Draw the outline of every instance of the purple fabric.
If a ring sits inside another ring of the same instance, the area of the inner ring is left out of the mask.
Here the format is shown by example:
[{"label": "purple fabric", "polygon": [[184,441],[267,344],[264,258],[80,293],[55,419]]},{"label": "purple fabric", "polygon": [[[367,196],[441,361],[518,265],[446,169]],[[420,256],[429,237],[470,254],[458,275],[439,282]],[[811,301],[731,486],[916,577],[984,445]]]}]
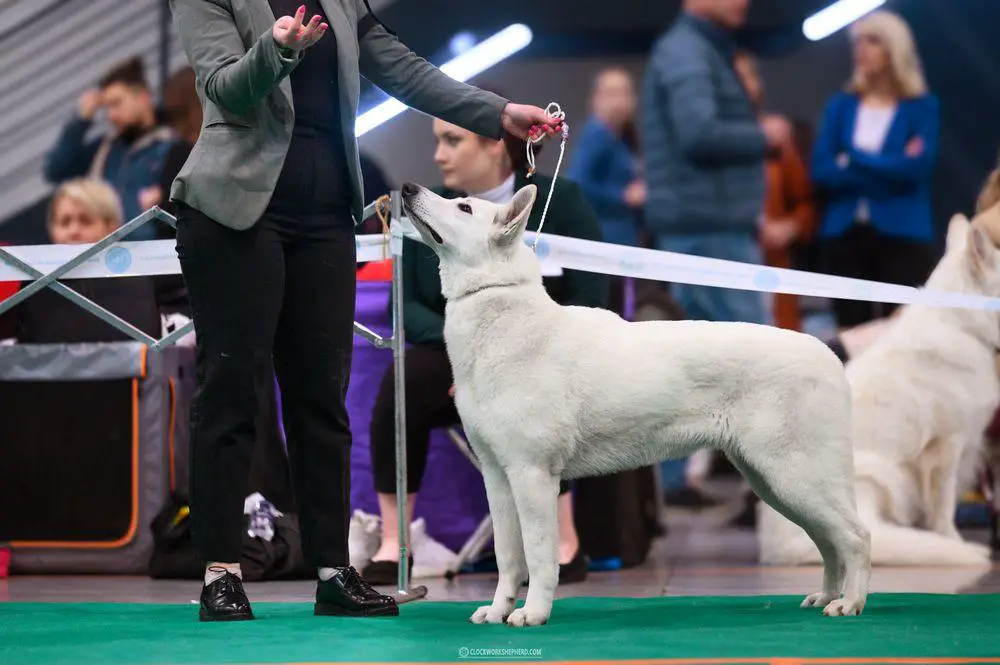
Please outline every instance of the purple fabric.
[{"label": "purple fabric", "polygon": [[626,320],[631,321],[634,315],[636,306],[635,279],[631,278],[625,278],[625,293],[623,318]]},{"label": "purple fabric", "polygon": [[[450,440],[444,430],[433,432],[426,475],[415,504],[415,518],[425,517],[429,535],[454,551],[458,551],[489,510],[482,478],[479,473]],[[347,401],[353,435],[351,490],[352,509],[378,514],[377,498],[374,491],[369,448],[369,428],[372,408],[385,372],[393,365],[392,352],[387,349],[377,349],[362,337],[355,336],[351,381]],[[381,335],[388,336],[392,333],[389,308],[390,284],[382,282],[358,282],[358,288],[355,320]]]}]

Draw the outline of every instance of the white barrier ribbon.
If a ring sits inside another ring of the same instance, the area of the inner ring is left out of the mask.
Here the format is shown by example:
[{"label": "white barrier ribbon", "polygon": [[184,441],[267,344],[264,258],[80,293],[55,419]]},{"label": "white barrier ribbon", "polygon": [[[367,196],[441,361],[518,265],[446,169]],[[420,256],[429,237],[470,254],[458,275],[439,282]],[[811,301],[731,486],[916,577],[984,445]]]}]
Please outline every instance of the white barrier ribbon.
[{"label": "white barrier ribbon", "polygon": [[[175,240],[154,240],[150,241],[126,241],[120,242],[97,254],[64,275],[62,279],[127,277],[181,274]],[[4,250],[44,274],[49,274],[93,245],[87,244],[73,245],[4,246]],[[380,261],[391,256],[388,243],[382,235],[365,235],[356,237],[357,262]],[[0,260],[0,281],[34,281],[31,276]]]},{"label": "white barrier ribbon", "polygon": [[[62,279],[91,278],[175,274],[180,273],[175,240],[157,240],[153,241],[126,241],[117,243],[97,254],[64,275]],[[93,245],[90,244],[68,245],[58,245],[4,246],[4,250],[42,273],[49,274]],[[0,281],[34,280],[30,276],[0,260]]]},{"label": "white barrier ribbon", "polygon": [[[661,281],[763,292],[901,304],[919,304],[942,307],[1000,311],[1000,299],[959,293],[930,291],[926,289],[764,266],[612,244],[545,234],[538,241],[536,252],[542,263],[550,262],[568,269]],[[530,244],[536,234],[526,233],[525,241]]]},{"label": "white barrier ribbon", "polygon": [[[545,234],[538,238],[536,249],[545,276],[557,275],[567,269],[661,281],[774,293],[901,304],[920,304],[942,307],[1000,311],[1000,299],[956,293],[929,291],[925,289],[756,265]],[[180,274],[174,240],[119,242],[65,274],[62,279],[92,277],[117,277]],[[408,220],[393,220],[388,239],[382,234],[356,236],[357,262],[379,261],[400,254],[402,236],[423,242]],[[39,245],[35,246],[9,246],[4,249],[40,272],[48,274],[86,249],[88,245]],[[0,281],[34,281],[31,277],[0,260]],[[536,233],[525,233],[525,242],[530,245],[535,241]]]}]

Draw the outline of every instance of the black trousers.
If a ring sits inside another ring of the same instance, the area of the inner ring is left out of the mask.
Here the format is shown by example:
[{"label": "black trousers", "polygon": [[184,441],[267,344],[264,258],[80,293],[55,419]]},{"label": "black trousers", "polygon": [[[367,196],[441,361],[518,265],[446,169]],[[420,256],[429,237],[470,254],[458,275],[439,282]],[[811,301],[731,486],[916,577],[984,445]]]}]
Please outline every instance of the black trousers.
[{"label": "black trousers", "polygon": [[[441,347],[417,344],[407,349],[405,355],[405,381],[407,456],[407,491],[413,493],[419,492],[427,466],[431,431],[437,428],[460,424],[460,419],[452,397],[447,392],[454,383],[450,363],[445,349]],[[370,432],[370,451],[376,493],[396,494],[394,370],[391,366],[383,378],[373,410]],[[570,484],[563,480],[560,485],[560,494],[568,493]]]},{"label": "black trousers", "polygon": [[177,250],[190,299],[198,344],[197,358],[198,386],[191,412],[191,479],[192,535],[197,552],[206,561],[235,562],[240,560],[244,500],[247,496],[258,406],[274,371],[280,385],[291,476],[300,521],[303,550],[308,563],[316,567],[349,566],[348,547],[351,431],[345,403],[352,357],[356,259],[353,223],[349,212],[291,218],[266,214],[256,225],[245,231],[230,230],[183,204],[178,209]]},{"label": "black trousers", "polygon": [[[882,234],[868,224],[855,224],[842,236],[822,241],[822,250],[824,271],[831,275],[910,286],[920,286],[925,282],[934,268],[938,259],[937,252],[932,244]],[[898,304],[848,300],[834,300],[833,305],[838,324],[842,328],[851,327],[889,316],[898,308]]]}]

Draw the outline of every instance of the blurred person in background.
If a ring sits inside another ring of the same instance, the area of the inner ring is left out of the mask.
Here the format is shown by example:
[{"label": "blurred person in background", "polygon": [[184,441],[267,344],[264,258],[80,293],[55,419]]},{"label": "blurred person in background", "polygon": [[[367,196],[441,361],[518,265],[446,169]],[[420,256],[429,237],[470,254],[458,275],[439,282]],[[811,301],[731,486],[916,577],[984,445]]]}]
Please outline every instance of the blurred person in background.
[{"label": "blurred person in background", "polygon": [[[407,475],[409,522],[428,461],[431,430],[461,423],[453,398],[453,375],[444,340],[445,300],[438,271],[439,260],[430,247],[405,237],[403,243],[404,326],[410,347],[405,356],[408,464]],[[550,188],[554,190],[544,229],[547,233],[598,241],[602,238],[599,220],[577,185],[563,178],[556,181],[538,171],[529,181],[524,141],[508,138],[505,142],[478,136],[469,131],[437,119],[432,126],[437,146],[433,157],[445,184],[435,192],[447,198],[471,196],[500,204],[508,204],[518,190],[532,183],[539,188],[526,229],[530,232],[537,230]],[[391,366],[385,375],[373,409],[370,438],[373,474],[382,520],[381,545],[362,574],[373,584],[390,584],[396,581],[399,552],[396,486],[394,372]],[[542,279],[550,296],[559,304],[606,308],[609,283],[605,275],[565,269],[561,275]],[[589,564],[579,545],[568,482],[562,482],[558,504],[560,583],[578,582],[585,579]]]},{"label": "blurred person in background", "polygon": [[[939,131],[939,102],[928,90],[911,30],[897,14],[878,10],[857,21],[850,28],[855,70],[846,91],[836,94],[827,105],[814,150],[812,174],[816,186],[822,189],[824,208],[819,234],[822,239],[825,271],[834,275],[913,286],[922,285],[937,262],[931,205],[931,180],[938,153]],[[892,314],[897,305],[840,299],[833,304],[839,328],[844,329]]]},{"label": "blurred person in background", "polygon": [[[200,135],[203,121],[203,114],[200,101],[198,97],[194,70],[188,66],[172,74],[165,85],[162,103],[162,116],[178,138],[166,153],[157,183],[140,191],[140,201],[144,210],[157,206],[172,214],[176,214],[177,208],[168,196],[173,182],[183,166]],[[175,231],[166,224],[159,224],[158,229],[160,237],[175,237]]]},{"label": "blurred person in background", "polygon": [[[55,145],[45,159],[44,176],[50,183],[57,184],[67,180],[84,176],[103,179],[114,187],[122,203],[124,217],[127,222],[145,211],[139,196],[143,190],[157,183],[167,154],[175,140],[173,133],[159,122],[141,58],[132,58],[112,68],[100,81],[97,88],[86,92],[81,97],[77,113],[64,127]],[[100,109],[106,112],[112,130],[103,137],[89,142],[85,139]],[[127,240],[153,239],[156,235],[157,222],[150,222],[132,232]]]},{"label": "blurred person in background", "polygon": [[[762,261],[757,225],[765,204],[765,160],[769,152],[780,150],[792,141],[789,123],[771,115],[759,118],[733,68],[736,51],[735,33],[744,25],[750,0],[685,0],[681,15],[654,46],[645,78],[643,94],[643,154],[647,192],[644,219],[656,249],[759,265]],[[672,290],[689,319],[717,321],[739,321],[768,324],[772,321],[764,293],[675,283]],[[699,508],[716,503],[700,490],[697,474],[688,473],[687,459],[667,461],[661,466],[667,503]]]},{"label": "blurred person in background", "polygon": [[[793,268],[793,249],[809,241],[817,226],[817,215],[813,199],[811,183],[804,159],[795,141],[790,141],[779,148],[768,152],[765,164],[766,192],[760,237],[765,264],[778,268]],[[740,51],[735,59],[736,70],[757,112],[763,117],[772,115],[764,111],[764,89],[754,57],[746,51]],[[774,326],[800,331],[802,327],[802,319],[797,296],[790,294],[772,294],[772,307]]]},{"label": "blurred person in background", "polygon": [[[600,72],[595,80],[591,100],[592,114],[579,133],[566,176],[578,184],[599,218],[605,242],[634,246],[640,245],[641,214],[646,198],[646,188],[641,176],[636,118],[637,97],[632,76],[622,68],[609,68]],[[611,280],[611,295],[610,308],[620,314],[624,313],[626,279],[614,275]]]}]

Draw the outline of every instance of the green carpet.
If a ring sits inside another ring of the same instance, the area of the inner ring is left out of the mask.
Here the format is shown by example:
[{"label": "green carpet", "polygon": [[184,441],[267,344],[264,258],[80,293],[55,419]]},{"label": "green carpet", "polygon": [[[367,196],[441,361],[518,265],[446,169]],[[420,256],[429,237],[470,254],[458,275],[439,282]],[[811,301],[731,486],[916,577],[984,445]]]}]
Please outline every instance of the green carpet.
[{"label": "green carpet", "polygon": [[541,655],[525,654],[523,660],[564,661],[685,658],[818,657],[1000,657],[1000,595],[929,595],[889,594],[872,596],[863,617],[827,618],[817,609],[799,609],[800,597],[670,597],[639,599],[586,598],[558,600],[549,625],[527,629],[471,625],[466,620],[479,603],[416,602],[402,606],[400,618],[352,619],[312,617],[310,604],[256,603],[257,621],[222,624],[199,624],[196,605],[0,603],[0,662],[4,665],[76,665],[270,663],[414,661],[462,661],[461,649],[525,649]]}]

